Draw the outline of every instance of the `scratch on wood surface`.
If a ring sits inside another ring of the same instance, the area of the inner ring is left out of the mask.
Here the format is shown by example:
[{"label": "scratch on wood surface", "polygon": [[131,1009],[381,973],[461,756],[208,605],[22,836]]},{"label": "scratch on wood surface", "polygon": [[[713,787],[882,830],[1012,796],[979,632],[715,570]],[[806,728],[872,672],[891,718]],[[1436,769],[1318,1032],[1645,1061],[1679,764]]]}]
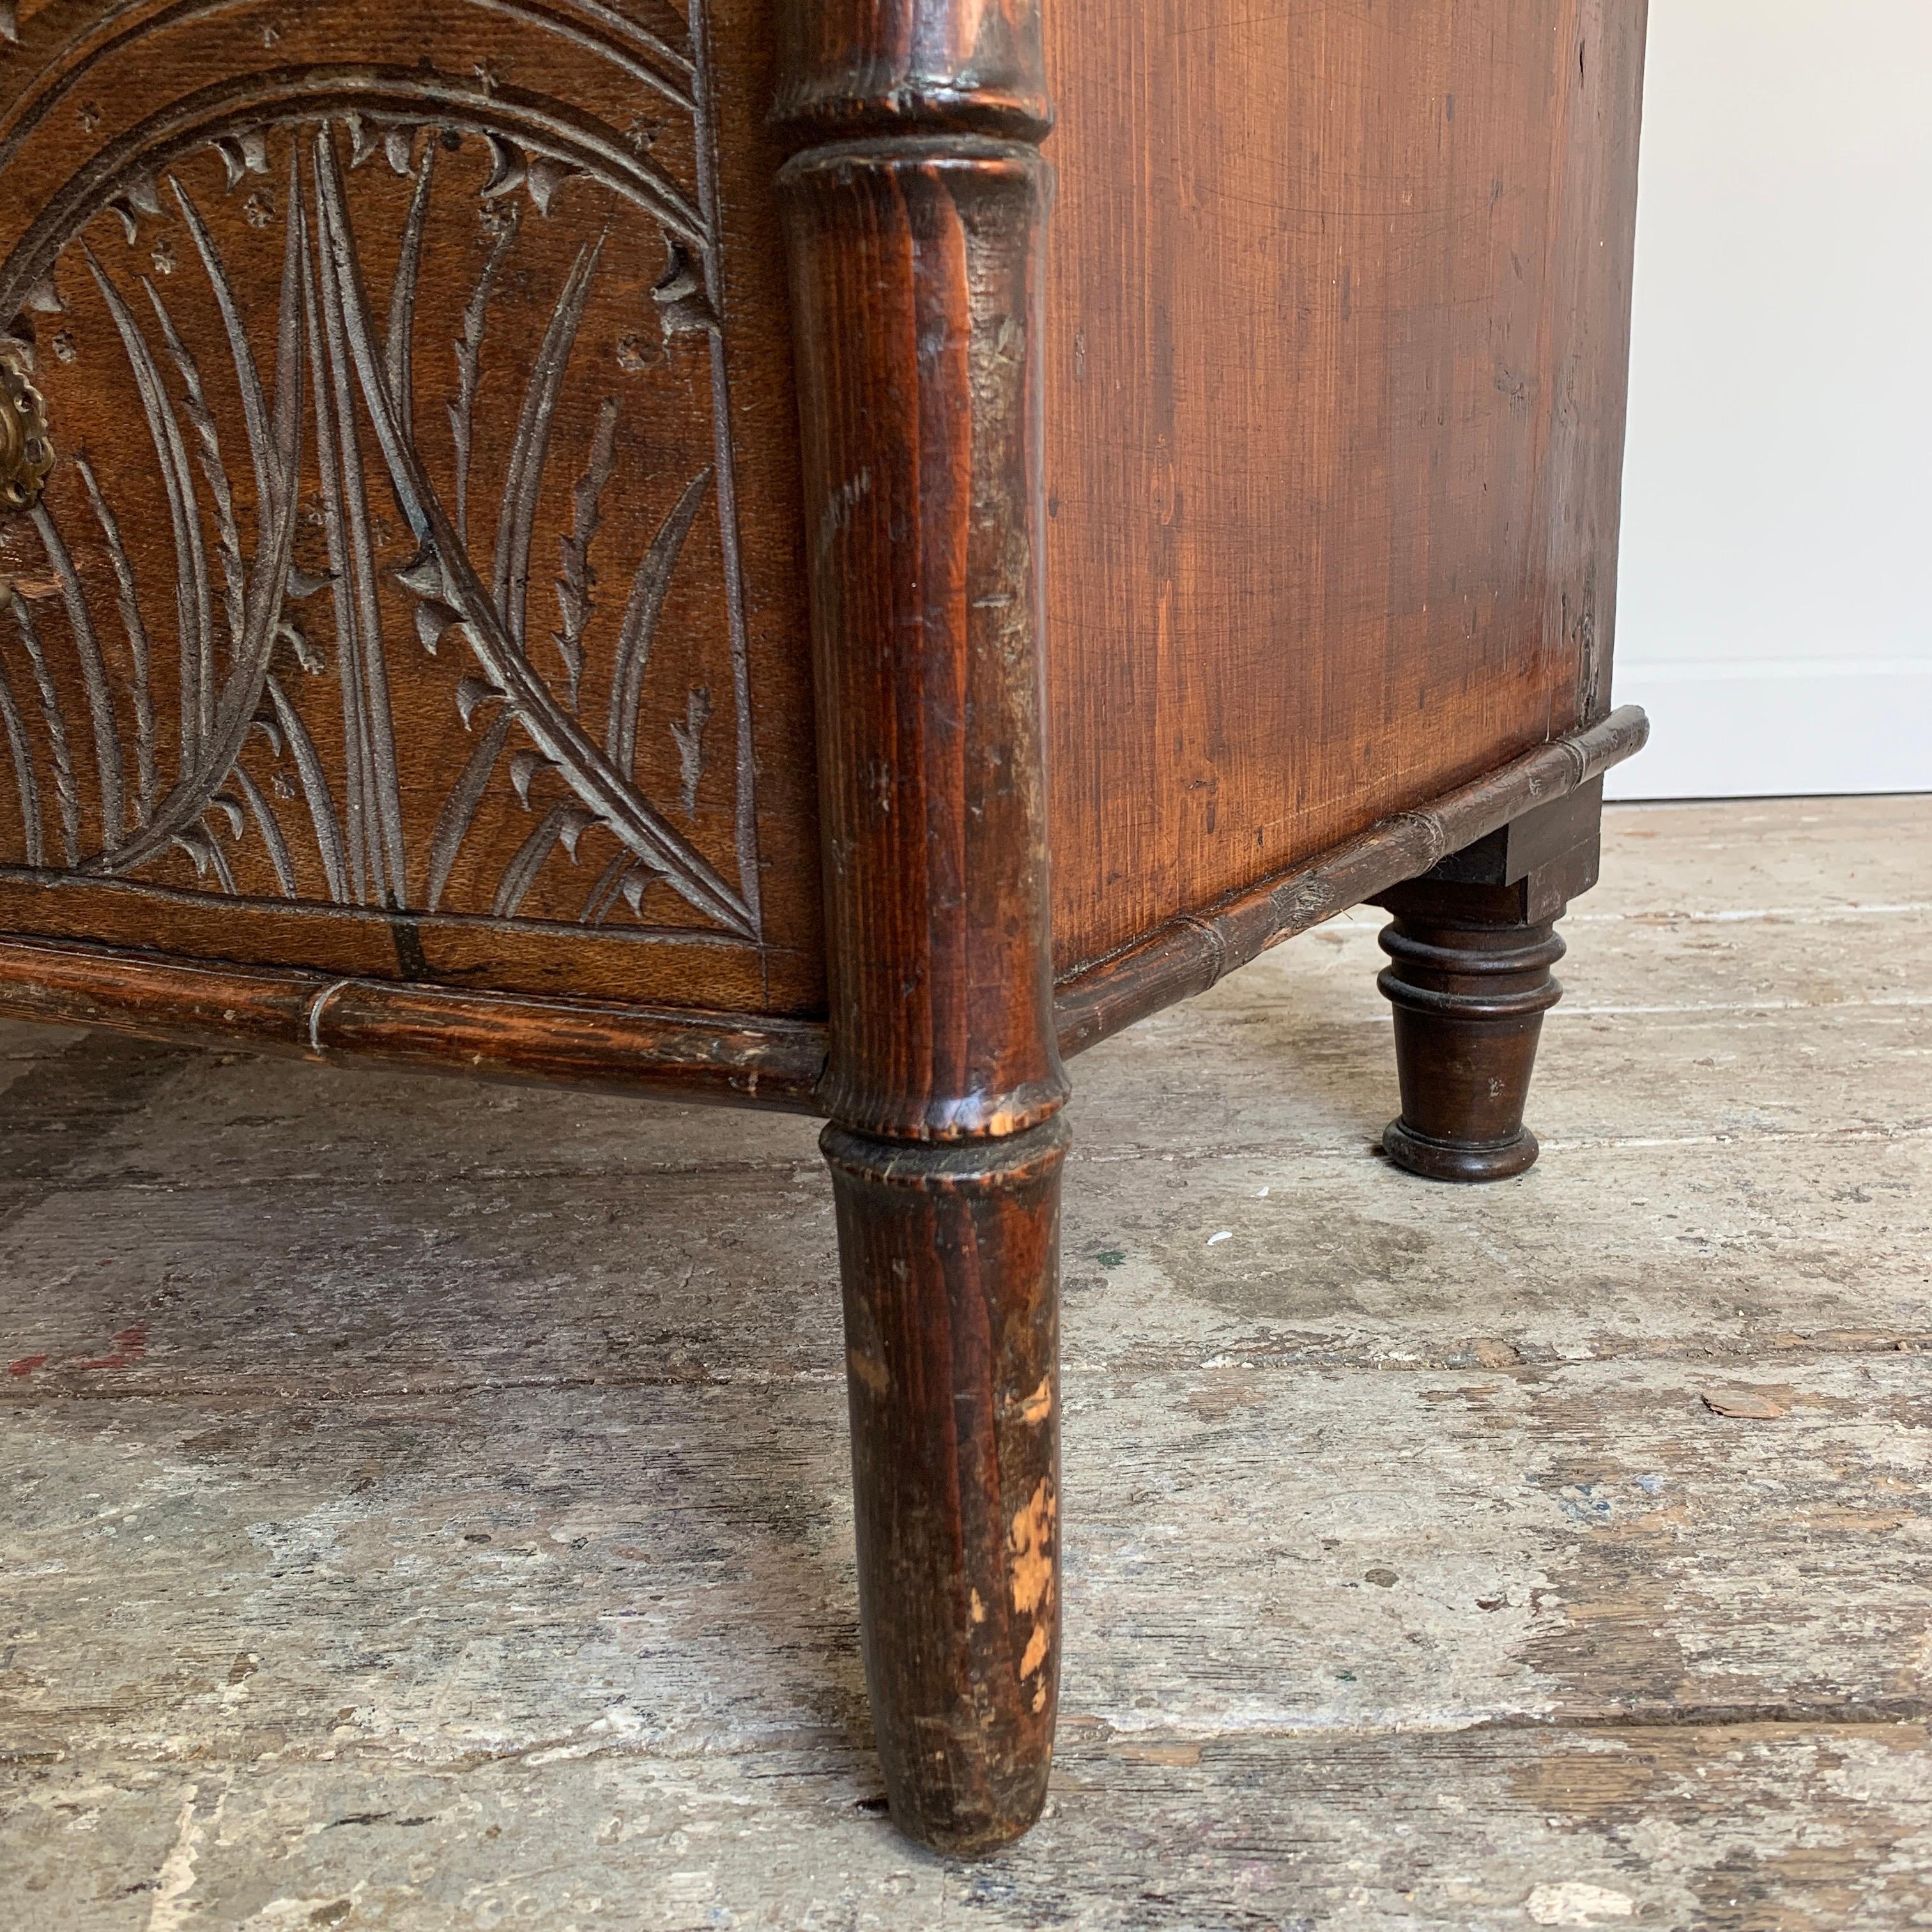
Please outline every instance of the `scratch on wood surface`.
[{"label": "scratch on wood surface", "polygon": [[1015,1514],[1011,1526],[1012,1567],[1011,1587],[1015,1609],[1023,1614],[1034,1614],[1051,1604],[1053,1586],[1052,1547],[1058,1503],[1047,1480],[1041,1480],[1027,1504]]},{"label": "scratch on wood surface", "polygon": [[[1052,1549],[1058,1504],[1048,1480],[1041,1480],[1027,1504],[1014,1515],[1011,1527],[1011,1590],[1016,1611],[1035,1618],[1035,1624],[1019,1664],[1021,1678],[1033,1676],[1046,1664],[1050,1652],[1054,1583]],[[1047,1679],[1041,1679],[1033,1704],[1036,1712],[1043,1708],[1048,1690]]]},{"label": "scratch on wood surface", "polygon": [[848,1350],[848,1360],[851,1374],[877,1396],[883,1399],[890,1387],[890,1376],[884,1364],[876,1358],[857,1349]]},{"label": "scratch on wood surface", "polygon": [[1019,1422],[1036,1426],[1044,1424],[1051,1416],[1053,1407],[1053,1397],[1050,1376],[1043,1377],[1035,1390],[1022,1401],[1014,1405],[1013,1412]]},{"label": "scratch on wood surface", "polygon": [[333,983],[317,993],[310,1006],[308,1017],[309,1043],[312,1052],[322,1052],[321,1028],[326,1009],[332,999],[352,983],[352,980],[345,979]]},{"label": "scratch on wood surface", "polygon": [[1020,1674],[1023,1678],[1031,1675],[1040,1669],[1046,1659],[1048,1646],[1048,1634],[1045,1625],[1036,1625],[1022,1660]]},{"label": "scratch on wood surface", "polygon": [[818,551],[821,559],[829,554],[837,538],[849,528],[857,506],[872,493],[873,481],[869,467],[865,467],[844,482],[830,497],[820,513],[818,536]]},{"label": "scratch on wood surface", "polygon": [[686,818],[696,820],[698,793],[704,770],[703,735],[712,711],[709,689],[700,686],[689,692],[686,720],[672,720],[669,728],[679,750],[681,774],[680,803]]}]

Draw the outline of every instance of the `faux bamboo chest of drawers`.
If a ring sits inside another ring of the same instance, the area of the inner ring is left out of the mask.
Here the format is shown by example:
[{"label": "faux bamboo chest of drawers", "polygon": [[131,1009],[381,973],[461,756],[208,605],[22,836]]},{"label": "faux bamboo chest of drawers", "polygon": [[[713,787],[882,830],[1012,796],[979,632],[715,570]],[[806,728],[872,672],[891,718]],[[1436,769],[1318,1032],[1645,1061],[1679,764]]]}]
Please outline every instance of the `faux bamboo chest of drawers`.
[{"label": "faux bamboo chest of drawers", "polygon": [[930,1844],[972,1852],[1024,1829],[1043,1799],[1054,1726],[1060,1634],[1057,1251],[1066,1058],[1297,932],[1370,898],[1384,904],[1403,1102],[1389,1152],[1437,1179],[1502,1178],[1535,1157],[1522,1113],[1564,904],[1594,880],[1601,771],[1642,744],[1642,716],[1607,706],[1642,24],[1642,0],[1390,0],[1274,8],[1203,1],[688,0],[4,0],[0,13],[0,1012],[254,1047],[818,1112],[838,1202],[868,1678],[895,1819]]}]

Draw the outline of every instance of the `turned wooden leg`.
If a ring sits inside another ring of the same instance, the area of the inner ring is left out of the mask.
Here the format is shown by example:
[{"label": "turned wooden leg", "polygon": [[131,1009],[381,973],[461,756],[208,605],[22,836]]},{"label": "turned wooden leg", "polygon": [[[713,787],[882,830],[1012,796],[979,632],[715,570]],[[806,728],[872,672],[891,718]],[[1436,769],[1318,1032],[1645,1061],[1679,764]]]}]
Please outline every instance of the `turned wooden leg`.
[{"label": "turned wooden leg", "polygon": [[1562,998],[1552,969],[1566,950],[1553,926],[1569,900],[1595,882],[1601,805],[1600,781],[1522,818],[1373,902],[1394,915],[1379,942],[1390,960],[1377,982],[1392,1004],[1402,1108],[1384,1135],[1385,1151],[1402,1168],[1431,1179],[1475,1183],[1520,1175],[1537,1160],[1539,1144],[1522,1118],[1545,1012]]},{"label": "turned wooden leg", "polygon": [[1536,1160],[1539,1144],[1522,1119],[1544,1012],[1562,994],[1550,970],[1565,949],[1549,922],[1531,923],[1510,917],[1508,904],[1492,909],[1480,896],[1501,888],[1392,892],[1380,902],[1396,914],[1379,941],[1391,962],[1377,982],[1393,1005],[1402,1112],[1384,1132],[1384,1149],[1403,1168],[1431,1178],[1469,1182],[1498,1179],[1521,1173]]},{"label": "turned wooden leg", "polygon": [[1044,1803],[1056,1709],[1059,1647],[1058,1302],[1058,1196],[1066,1135],[1058,1122],[992,1145],[944,1150],[892,1146],[832,1127],[824,1137],[836,1187],[845,1311],[864,1659],[892,1815],[940,1849],[969,1855],[997,1847],[1034,1820]]},{"label": "turned wooden leg", "polygon": [[1055,1714],[1060,1605],[1057,1370],[1058,1212],[1066,1086],[1054,1035],[1045,797],[1037,326],[1046,172],[1034,145],[1047,124],[1034,10],[961,8],[944,33],[944,0],[798,0],[779,9],[786,59],[779,114],[809,142],[779,176],[791,274],[814,667],[831,1058],[820,1094],[837,1202],[848,1346],[863,1650],[892,1820],[911,1837],[949,1853],[982,1853],[1024,1831],[1045,1802]]}]

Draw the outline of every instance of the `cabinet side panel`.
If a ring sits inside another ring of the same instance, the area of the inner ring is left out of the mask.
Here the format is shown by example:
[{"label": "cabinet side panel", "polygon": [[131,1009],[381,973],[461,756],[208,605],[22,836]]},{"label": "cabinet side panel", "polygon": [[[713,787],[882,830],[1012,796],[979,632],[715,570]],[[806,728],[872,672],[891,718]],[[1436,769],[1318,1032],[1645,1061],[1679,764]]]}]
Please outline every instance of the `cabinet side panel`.
[{"label": "cabinet side panel", "polygon": [[1057,958],[1063,971],[1541,742],[1604,704],[1619,458],[1642,12],[1593,0],[1425,0],[1275,10],[1222,0],[1102,0],[1048,16],[1060,194],[1048,283],[1047,480]]},{"label": "cabinet side panel", "polygon": [[1557,386],[1548,484],[1549,581],[1544,599],[1545,631],[1556,666],[1574,665],[1574,722],[1588,727],[1609,712],[1630,339],[1634,237],[1647,0],[1586,0],[1577,31],[1578,82],[1559,158],[1563,170],[1555,292],[1550,308]]}]

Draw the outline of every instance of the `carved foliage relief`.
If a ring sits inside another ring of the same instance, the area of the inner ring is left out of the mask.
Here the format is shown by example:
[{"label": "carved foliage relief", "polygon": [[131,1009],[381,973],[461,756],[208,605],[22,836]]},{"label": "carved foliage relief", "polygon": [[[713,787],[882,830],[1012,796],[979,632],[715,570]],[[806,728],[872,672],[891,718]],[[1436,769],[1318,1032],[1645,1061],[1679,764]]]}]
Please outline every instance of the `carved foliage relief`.
[{"label": "carved foliage relief", "polygon": [[52,460],[37,502],[0,513],[0,863],[244,898],[758,938],[750,727],[701,22],[638,0],[428,0],[386,27],[361,4],[122,0],[56,44],[38,47],[25,8],[0,54],[1,358],[44,416]]}]

